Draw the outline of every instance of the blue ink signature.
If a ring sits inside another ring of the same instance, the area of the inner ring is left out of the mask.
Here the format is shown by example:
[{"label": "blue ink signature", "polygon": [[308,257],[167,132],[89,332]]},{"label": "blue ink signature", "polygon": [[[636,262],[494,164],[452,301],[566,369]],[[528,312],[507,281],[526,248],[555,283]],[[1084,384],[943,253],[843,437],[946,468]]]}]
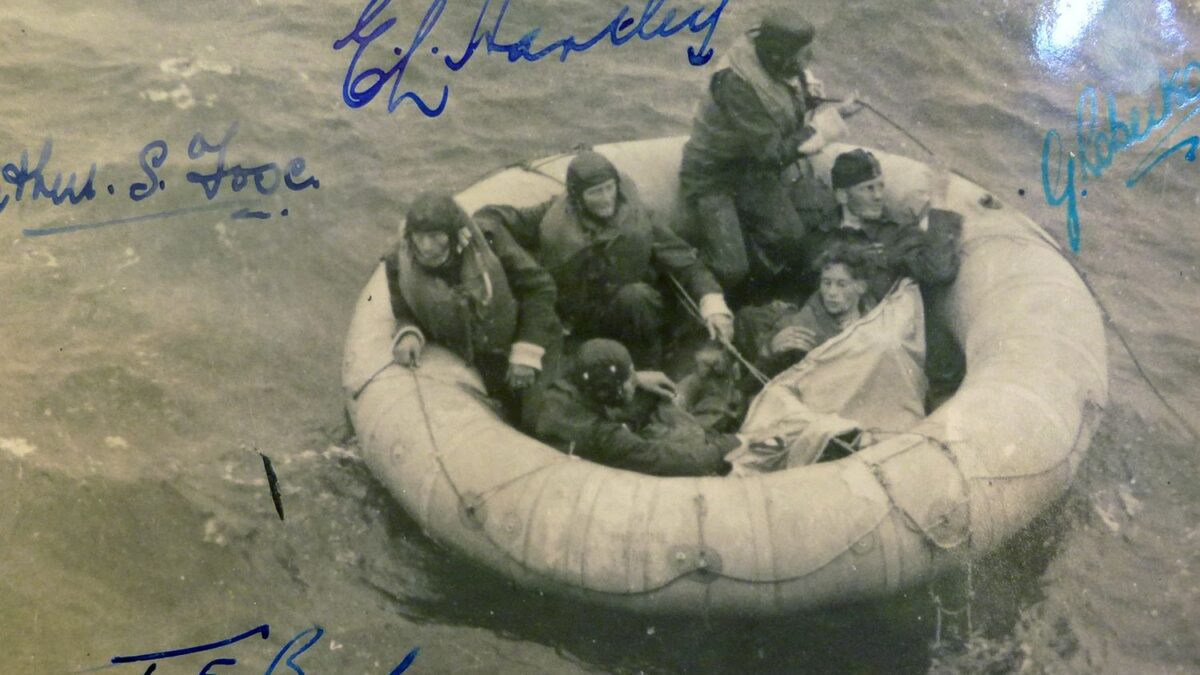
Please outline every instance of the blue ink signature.
[{"label": "blue ink signature", "polygon": [[[270,636],[269,624],[263,624],[250,630],[228,638],[205,644],[175,649],[128,656],[116,656],[109,661],[113,665],[150,662],[143,675],[149,675],[156,670],[158,662],[192,654],[218,650],[259,635],[264,641]],[[274,675],[281,664],[289,669],[293,675],[306,675],[302,667],[296,660],[315,645],[325,633],[324,629],[319,626],[314,626],[298,633],[279,650],[263,675]],[[237,664],[237,659],[230,657],[214,658],[203,666],[197,675],[214,675],[215,671],[211,669],[217,666],[232,666]],[[388,675],[399,675],[407,670],[415,660],[419,652],[419,648],[413,648]],[[298,647],[300,641],[308,639]]]},{"label": "blue ink signature", "polygon": [[[1090,178],[1099,179],[1122,151],[1146,141],[1154,131],[1165,126],[1177,111],[1187,110],[1146,154],[1125,182],[1128,188],[1134,187],[1159,164],[1177,152],[1186,148],[1185,159],[1194,163],[1200,143],[1200,136],[1193,135],[1162,150],[1179,128],[1200,113],[1200,81],[1192,85],[1193,75],[1200,77],[1200,62],[1194,61],[1169,73],[1160,69],[1159,86],[1160,106],[1156,114],[1154,100],[1146,104],[1144,114],[1137,107],[1130,109],[1126,121],[1120,118],[1115,96],[1110,93],[1105,96],[1106,114],[1102,122],[1099,110],[1099,94],[1094,87],[1087,87],[1081,93],[1077,107],[1076,150],[1070,153],[1064,149],[1062,138],[1056,130],[1048,131],[1044,139],[1041,162],[1042,186],[1048,204],[1055,207],[1066,205],[1068,239],[1071,250],[1078,253],[1080,245],[1080,222],[1078,208],[1078,196],[1086,196],[1087,190],[1076,193],[1076,170],[1081,168],[1080,179],[1085,182]],[[1053,154],[1056,161],[1052,172],[1050,160]]]},{"label": "blue ink signature", "polygon": [[68,201],[71,205],[94,199],[96,195],[94,184],[97,168],[95,162],[91,165],[84,183],[79,189],[75,187],[77,177],[76,173],[70,173],[64,186],[62,172],[56,173],[48,186],[45,172],[53,151],[53,139],[46,139],[43,144],[37,164],[30,168],[28,150],[22,151],[19,164],[10,162],[0,167],[0,179],[15,187],[12,195],[5,194],[0,200],[0,214],[8,205],[11,197],[16,203],[24,200],[26,187],[31,185],[30,200],[35,201],[41,198],[48,198],[56,207]]},{"label": "blue ink signature", "polygon": [[[491,29],[480,30],[492,0],[484,0],[466,47],[458,58],[448,55],[443,58],[444,65],[453,72],[462,70],[482,44],[488,54],[503,53],[511,64],[519,61],[534,62],[556,53],[560,62],[565,62],[572,52],[585,52],[606,39],[618,48],[636,37],[644,41],[670,37],[686,29],[693,33],[704,33],[701,44],[687,47],[688,62],[694,66],[703,66],[715,55],[709,44],[728,1],[723,0],[705,16],[704,6],[677,20],[678,10],[673,8],[666,11],[656,27],[649,27],[667,0],[648,0],[639,17],[633,18],[629,5],[622,6],[614,18],[593,36],[582,41],[571,35],[538,48],[533,45],[541,35],[541,28],[533,28],[514,42],[502,42],[498,36],[510,2],[503,0]],[[442,115],[448,101],[450,90],[449,85],[443,85],[440,99],[432,105],[415,92],[400,90],[403,76],[412,58],[437,24],[446,5],[446,0],[433,0],[417,27],[407,49],[395,46],[391,51],[399,58],[389,69],[367,68],[359,71],[359,62],[367,48],[391,29],[397,21],[394,16],[372,26],[392,0],[368,0],[352,30],[332,43],[332,49],[339,50],[355,44],[342,86],[343,100],[349,108],[360,108],[371,102],[390,81],[391,85],[387,106],[388,112],[393,112],[406,100],[410,100],[427,118]],[[436,56],[441,49],[434,45],[429,51]]]},{"label": "blue ink signature", "polygon": [[[238,164],[230,165],[227,159],[228,150],[239,128],[235,120],[218,141],[212,142],[201,132],[194,133],[187,145],[187,158],[195,163],[212,156],[216,166],[209,172],[191,170],[186,173],[186,182],[200,186],[207,202],[217,198],[226,184],[231,193],[250,192],[250,186],[258,196],[272,195],[283,188],[293,192],[321,188],[318,177],[304,175],[308,169],[305,159],[299,156],[292,158],[283,169],[275,161],[248,167]],[[47,166],[52,155],[53,139],[46,139],[37,164],[30,167],[28,151],[23,151],[18,163],[9,163],[0,168],[0,180],[14,187],[13,193],[0,195],[0,214],[12,201],[21,202],[28,193],[30,202],[46,197],[56,206],[68,202],[73,205],[96,199],[97,167],[93,162],[81,187],[76,188],[77,174],[71,173],[65,180],[61,172],[48,179]],[[128,198],[135,203],[152,198],[166,189],[166,180],[161,177],[171,149],[166,140],[158,139],[145,144],[137,156],[143,179],[128,184]],[[229,202],[222,205],[196,206],[110,220],[43,228],[23,229],[23,235],[32,237],[58,234],[119,224],[164,218],[185,213],[240,206],[242,202]],[[267,219],[270,213],[242,208],[229,214],[232,219]],[[114,185],[109,183],[107,190],[109,197],[117,194]],[[279,214],[286,217],[289,212],[285,207]]]}]

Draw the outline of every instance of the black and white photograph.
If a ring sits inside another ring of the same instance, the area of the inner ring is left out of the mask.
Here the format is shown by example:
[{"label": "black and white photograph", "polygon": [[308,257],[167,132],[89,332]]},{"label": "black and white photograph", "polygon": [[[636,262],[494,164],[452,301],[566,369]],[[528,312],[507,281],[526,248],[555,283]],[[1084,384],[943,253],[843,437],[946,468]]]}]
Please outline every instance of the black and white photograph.
[{"label": "black and white photograph", "polygon": [[395,0],[152,2],[145,0],[4,0],[0,23],[0,529],[0,674],[625,673],[1200,674],[1200,199],[1200,4],[1190,0],[646,0]]}]

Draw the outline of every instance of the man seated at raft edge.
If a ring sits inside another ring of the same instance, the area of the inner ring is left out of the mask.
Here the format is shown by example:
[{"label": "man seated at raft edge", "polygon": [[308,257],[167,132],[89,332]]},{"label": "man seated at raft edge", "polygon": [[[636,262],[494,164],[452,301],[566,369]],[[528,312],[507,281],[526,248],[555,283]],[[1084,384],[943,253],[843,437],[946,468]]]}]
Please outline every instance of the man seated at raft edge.
[{"label": "man seated at raft edge", "polygon": [[767,376],[774,376],[802,359],[807,353],[844,330],[872,309],[877,302],[868,291],[869,276],[867,254],[862,246],[844,242],[835,242],[818,257],[815,267],[820,271],[819,290],[811,295],[802,307],[778,299],[764,307],[747,307],[739,312],[739,323],[748,327],[738,332],[754,343],[749,346],[756,358],[756,364]]},{"label": "man seated at raft edge", "polygon": [[767,433],[761,437],[706,431],[696,419],[674,403],[670,395],[655,386],[653,374],[636,371],[628,350],[620,342],[596,337],[581,346],[568,372],[549,387],[534,427],[534,436],[566,453],[607,466],[660,476],[687,476],[724,475],[731,469],[724,457],[734,449],[763,446],[781,446],[781,438]]},{"label": "man seated at raft edge", "polygon": [[673,296],[668,278],[673,276],[698,303],[699,311],[712,339],[728,342],[733,339],[733,319],[720,286],[694,250],[640,200],[634,182],[597,151],[582,151],[568,164],[565,192],[538,206],[522,209],[496,205],[486,206],[475,217],[502,223],[553,277],[558,291],[557,311],[575,340],[604,336],[629,345],[639,368],[660,368],[666,326],[664,291]]},{"label": "man seated at raft edge", "polygon": [[912,222],[900,223],[886,217],[884,211],[884,178],[881,165],[872,153],[861,148],[838,155],[832,167],[831,182],[839,208],[839,219],[812,229],[805,239],[805,252],[814,260],[837,241],[865,246],[868,254],[868,289],[875,300],[881,300],[899,277],[908,276],[918,283],[923,292],[951,283],[956,276],[959,264],[958,247],[963,217],[956,212],[928,207],[928,202]]},{"label": "man seated at raft edge", "polygon": [[505,229],[474,222],[447,192],[427,192],[419,194],[410,206],[398,248],[384,258],[396,331],[393,343],[393,360],[406,367],[419,368],[422,349],[428,338],[451,350],[478,371],[489,394],[497,399],[510,419],[527,429],[533,422],[541,393],[554,377],[561,340],[561,327],[554,310],[556,294],[552,278],[511,237]]},{"label": "man seated at raft edge", "polygon": [[837,106],[821,105],[824,87],[809,73],[815,29],[794,6],[783,6],[771,10],[751,32],[737,41],[723,58],[693,119],[691,135],[684,147],[680,175],[681,191],[690,214],[697,224],[693,237],[704,259],[728,292],[762,286],[779,276],[787,268],[812,263],[802,258],[802,240],[808,224],[798,208],[822,210],[829,200],[828,189],[815,180],[806,162],[796,163],[847,132],[843,120],[862,108],[853,95]]}]

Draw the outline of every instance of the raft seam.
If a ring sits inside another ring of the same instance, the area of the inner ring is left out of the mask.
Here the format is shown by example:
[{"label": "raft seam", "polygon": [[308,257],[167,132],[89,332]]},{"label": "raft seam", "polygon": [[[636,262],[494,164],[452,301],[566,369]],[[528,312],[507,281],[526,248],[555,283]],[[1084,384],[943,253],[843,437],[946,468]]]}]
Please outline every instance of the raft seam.
[{"label": "raft seam", "polygon": [[610,475],[605,472],[599,473],[598,485],[590,506],[586,514],[587,518],[582,530],[580,550],[580,581],[581,585],[587,585],[587,577],[586,575],[588,555],[587,555],[590,536],[590,530],[595,517],[594,515],[597,503],[603,493],[603,489],[610,480]]},{"label": "raft seam", "polygon": [[[643,575],[642,592],[646,592],[646,590],[651,588],[651,566],[652,548],[650,544],[652,540],[652,535],[651,524],[656,521],[655,516],[659,501],[660,490],[652,490],[650,503],[645,524],[645,531],[647,544],[643,558]],[[669,583],[675,579],[671,579],[666,583]]]},{"label": "raft seam", "polygon": [[520,557],[513,556],[514,560],[521,566],[536,572],[536,568],[529,564],[529,548],[531,544],[532,535],[535,521],[539,512],[538,508],[549,483],[548,477],[541,483],[540,488],[536,493],[524,520],[525,524],[525,528]]},{"label": "raft seam", "polygon": [[[597,472],[591,471],[587,476],[579,485],[569,517],[565,520],[569,524],[575,522],[579,511],[579,507],[588,488]],[[569,544],[567,548],[564,552],[564,558],[561,571],[564,577],[567,575],[570,552]],[[586,587],[588,586],[580,580],[580,585]]]},{"label": "raft seam", "polygon": [[[632,568],[633,564],[633,559],[632,544],[635,539],[633,535],[633,525],[636,521],[639,507],[639,499],[642,494],[642,488],[646,481],[636,480],[634,486],[634,491],[630,501],[633,506],[630,511],[625,528],[625,532],[629,534],[630,540],[627,544],[624,551],[625,575],[625,582],[626,588],[632,588],[634,583],[632,578],[633,574]],[[637,539],[643,542],[644,539]]]}]

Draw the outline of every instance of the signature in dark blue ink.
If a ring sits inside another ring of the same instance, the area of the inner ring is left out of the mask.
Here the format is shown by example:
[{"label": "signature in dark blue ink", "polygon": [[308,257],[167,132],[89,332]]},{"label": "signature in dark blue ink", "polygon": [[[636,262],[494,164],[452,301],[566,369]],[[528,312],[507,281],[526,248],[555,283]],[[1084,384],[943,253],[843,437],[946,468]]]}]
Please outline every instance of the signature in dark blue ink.
[{"label": "signature in dark blue ink", "polygon": [[[556,53],[560,62],[565,62],[572,52],[583,52],[606,40],[618,48],[636,37],[644,41],[670,37],[686,29],[692,33],[704,33],[701,44],[687,47],[688,62],[695,67],[709,62],[715,53],[708,45],[729,0],[722,0],[711,12],[702,7],[677,20],[678,9],[666,10],[657,26],[651,27],[667,0],[648,0],[639,17],[633,18],[629,4],[621,7],[614,18],[594,35],[582,41],[571,35],[537,48],[534,44],[540,36],[542,28],[533,28],[514,42],[503,42],[498,36],[511,0],[502,0],[492,28],[480,31],[492,0],[484,0],[467,44],[459,58],[447,55],[443,58],[444,65],[453,72],[461,70],[481,46],[485,46],[488,54],[503,53],[511,64],[519,61],[534,62]],[[443,85],[440,99],[432,105],[413,91],[400,90],[402,79],[411,59],[433,31],[446,5],[446,0],[433,0],[420,22],[406,50],[397,46],[391,50],[398,59],[389,69],[367,68],[359,70],[359,62],[367,48],[391,29],[397,21],[393,16],[373,26],[376,20],[390,4],[391,0],[368,0],[352,30],[332,43],[332,49],[339,50],[355,44],[342,86],[343,101],[351,108],[360,108],[371,102],[389,82],[388,113],[394,112],[405,100],[411,100],[426,118],[440,116],[445,109],[450,93],[449,85]],[[441,49],[434,45],[429,51],[436,56]]]},{"label": "signature in dark blue ink", "polygon": [[[304,176],[308,168],[304,157],[297,156],[288,161],[285,168],[273,161],[250,167],[228,163],[228,151],[239,129],[236,120],[226,130],[220,140],[213,142],[202,132],[194,133],[187,146],[187,158],[195,164],[213,158],[216,165],[208,172],[193,170],[187,172],[185,177],[188,183],[200,186],[207,201],[213,201],[228,184],[226,192],[271,195],[283,188],[293,192],[320,188],[320,180],[315,176]],[[51,179],[46,176],[54,141],[47,138],[36,166],[30,167],[28,151],[22,152],[19,163],[9,163],[0,168],[0,179],[15,187],[13,194],[0,196],[0,214],[12,198],[19,202],[28,194],[30,199],[49,198],[56,207],[65,202],[75,204],[96,199],[97,168],[93,163],[82,186],[76,189],[77,174],[72,173],[65,180],[60,172]],[[128,198],[134,202],[142,202],[164,191],[168,185],[162,175],[170,154],[170,148],[166,140],[158,139],[145,144],[137,156],[143,179],[128,184]],[[24,236],[42,236],[155,219],[210,209],[206,206],[191,206],[131,217],[86,223],[23,230]],[[232,219],[265,219],[271,217],[270,213],[242,208],[229,214]],[[114,185],[109,183],[107,192],[110,197],[117,194]],[[231,202],[217,208],[235,207],[242,204]],[[287,208],[280,210],[280,216],[288,216]]]},{"label": "signature in dark blue ink", "polygon": [[221,140],[215,144],[208,142],[202,133],[196,133],[188,144],[187,153],[190,159],[197,160],[208,154],[217,155],[217,166],[209,175],[191,170],[185,176],[189,182],[201,185],[207,198],[211,200],[217,196],[226,177],[230,178],[230,185],[233,192],[240,192],[253,180],[256,191],[261,195],[271,195],[283,184],[291,191],[299,191],[310,187],[317,189],[321,183],[314,176],[297,182],[307,167],[303,157],[296,157],[289,162],[286,172],[281,170],[274,162],[248,168],[237,165],[226,167],[226,152],[238,129],[238,123],[234,121]]},{"label": "signature in dark blue ink", "polygon": [[28,150],[22,151],[19,164],[10,162],[0,167],[0,180],[14,187],[13,195],[4,194],[0,199],[0,214],[8,205],[11,199],[18,203],[25,198],[28,186],[31,201],[43,198],[49,199],[56,207],[68,201],[72,206],[96,198],[94,184],[97,168],[93,162],[81,187],[76,188],[77,173],[70,173],[64,185],[64,177],[61,172],[55,173],[52,179],[47,179],[46,168],[51,158],[53,147],[53,139],[45,139],[36,165],[30,168]]},{"label": "signature in dark blue ink", "polygon": [[[136,663],[150,663],[142,675],[149,675],[157,669],[158,662],[192,654],[219,650],[258,635],[264,640],[269,639],[270,629],[268,624],[263,624],[250,630],[228,638],[205,644],[175,649],[128,656],[115,656],[109,662],[114,665]],[[274,675],[281,664],[287,667],[293,675],[306,675],[297,660],[320,640],[325,631],[318,625],[299,632],[277,652],[263,675]],[[215,675],[213,668],[217,666],[233,666],[239,662],[233,657],[214,658],[204,665],[197,675]],[[407,671],[418,655],[420,649],[414,647],[388,675],[398,675]]]},{"label": "signature in dark blue ink", "polygon": [[[1169,73],[1160,70],[1158,109],[1154,100],[1146,104],[1143,119],[1142,110],[1135,107],[1129,110],[1126,120],[1122,120],[1115,96],[1110,93],[1105,96],[1106,112],[1102,121],[1099,109],[1099,93],[1091,86],[1081,92],[1077,108],[1076,151],[1064,150],[1062,138],[1056,130],[1049,130],[1044,139],[1041,163],[1042,187],[1049,206],[1066,206],[1068,241],[1072,251],[1079,252],[1081,232],[1077,197],[1086,195],[1088,191],[1076,192],[1077,167],[1082,171],[1078,175],[1083,182],[1101,177],[1120,153],[1147,140],[1153,132],[1165,126],[1178,111],[1186,111],[1145,155],[1124,183],[1131,189],[1162,162],[1177,152],[1186,148],[1185,159],[1194,163],[1200,143],[1200,136],[1193,135],[1162,150],[1179,128],[1200,113],[1200,62],[1194,61]],[[1056,160],[1052,171],[1051,164],[1052,154]]]}]

